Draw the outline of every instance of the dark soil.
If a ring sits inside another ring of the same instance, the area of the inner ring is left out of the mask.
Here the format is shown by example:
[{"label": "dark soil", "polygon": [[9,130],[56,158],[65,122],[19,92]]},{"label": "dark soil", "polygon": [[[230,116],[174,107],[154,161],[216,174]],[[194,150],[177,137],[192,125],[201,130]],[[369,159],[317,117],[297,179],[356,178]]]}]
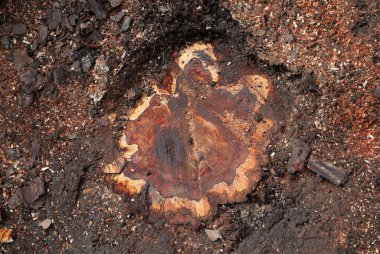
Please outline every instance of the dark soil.
[{"label": "dark soil", "polygon": [[[378,1],[336,1],[329,3],[314,1],[200,1],[169,1],[125,0],[113,9],[108,1],[63,0],[56,2],[35,0],[29,1],[0,1],[0,187],[0,227],[14,227],[13,242],[0,244],[1,253],[263,253],[378,253],[380,249],[380,158],[379,100],[375,95],[375,89],[380,83],[380,21]],[[115,156],[116,143],[126,123],[128,112],[144,94],[151,93],[151,80],[161,79],[167,67],[181,48],[195,41],[228,44],[237,52],[236,57],[248,62],[273,79],[276,92],[271,102],[280,119],[278,129],[272,136],[268,151],[269,162],[261,169],[263,177],[257,189],[250,194],[246,202],[220,206],[217,215],[195,228],[184,225],[172,225],[143,211],[132,213],[126,198],[113,192],[111,180],[100,169]],[[311,147],[312,153],[351,172],[347,182],[340,188],[307,170],[291,175],[286,171],[293,138],[300,139]],[[106,94],[97,104],[89,97],[98,87],[93,65],[103,55],[108,66]],[[28,191],[36,179],[42,179],[44,192],[33,192],[27,200],[18,194]],[[223,239],[212,243],[204,233],[206,228],[219,230]],[[48,217],[54,222],[46,231],[38,224]],[[122,10],[133,19],[116,21],[116,16]]]}]

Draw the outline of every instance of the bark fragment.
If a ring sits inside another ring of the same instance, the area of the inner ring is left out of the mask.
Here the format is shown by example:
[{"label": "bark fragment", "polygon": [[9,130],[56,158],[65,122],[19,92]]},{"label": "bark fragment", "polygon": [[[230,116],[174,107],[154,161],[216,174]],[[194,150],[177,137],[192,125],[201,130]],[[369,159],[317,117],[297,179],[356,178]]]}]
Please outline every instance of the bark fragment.
[{"label": "bark fragment", "polygon": [[342,168],[336,166],[328,162],[323,161],[318,158],[317,157],[312,155],[309,160],[308,165],[307,163],[307,168],[316,173],[325,179],[335,184],[335,185],[340,186],[346,182],[348,177],[348,173]]}]

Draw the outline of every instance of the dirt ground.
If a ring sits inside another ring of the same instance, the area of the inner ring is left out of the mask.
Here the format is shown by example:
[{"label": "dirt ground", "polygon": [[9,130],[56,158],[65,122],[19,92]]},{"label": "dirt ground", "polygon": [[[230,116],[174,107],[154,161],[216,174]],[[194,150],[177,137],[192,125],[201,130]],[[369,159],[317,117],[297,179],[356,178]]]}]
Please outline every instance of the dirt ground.
[{"label": "dirt ground", "polygon": [[[293,1],[240,0],[182,1],[115,0],[109,1],[63,0],[54,2],[42,0],[20,1],[0,0],[0,193],[0,227],[13,228],[13,242],[0,244],[1,253],[380,253],[380,138],[379,120],[380,92],[375,92],[380,83],[380,1]],[[160,80],[180,49],[196,41],[230,45],[236,53],[230,64],[242,59],[271,78],[275,87],[275,93],[270,103],[278,116],[279,122],[267,148],[268,163],[260,169],[262,177],[258,187],[249,194],[246,202],[220,205],[215,216],[195,227],[169,224],[166,220],[141,210],[131,211],[132,204],[128,198],[113,191],[110,177],[102,172],[102,167],[112,159],[117,141],[126,125],[128,113],[144,95],[151,93],[151,80]],[[295,137],[311,146],[312,153],[350,172],[347,183],[338,187],[306,169],[293,175],[286,170],[291,150],[290,144]],[[223,239],[212,242],[205,233],[205,229],[218,229]],[[99,73],[96,69],[103,58],[106,72]],[[53,220],[46,230],[39,224],[46,219]]]}]

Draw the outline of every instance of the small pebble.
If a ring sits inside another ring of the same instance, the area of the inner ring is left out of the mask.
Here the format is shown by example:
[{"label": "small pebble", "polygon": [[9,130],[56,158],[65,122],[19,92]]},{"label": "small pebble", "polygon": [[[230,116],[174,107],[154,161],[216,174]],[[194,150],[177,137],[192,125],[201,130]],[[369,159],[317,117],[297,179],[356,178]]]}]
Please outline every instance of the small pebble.
[{"label": "small pebble", "polygon": [[73,14],[69,16],[68,19],[70,25],[75,26],[77,22],[78,18],[79,17],[75,14]]},{"label": "small pebble", "polygon": [[90,10],[94,13],[97,18],[97,19],[102,20],[106,19],[108,15],[108,11],[107,10],[101,2],[96,0],[88,0],[87,2]]},{"label": "small pebble", "polygon": [[122,1],[123,0],[108,0],[108,1],[110,4],[112,8],[114,8],[120,5]]},{"label": "small pebble", "polygon": [[103,38],[102,34],[98,31],[97,30],[93,30],[89,37],[88,38],[89,40],[94,42],[97,43],[103,39]]},{"label": "small pebble", "polygon": [[81,68],[83,72],[88,72],[91,68],[93,64],[93,58],[89,55],[87,55],[81,58]]},{"label": "small pebble", "polygon": [[51,225],[52,224],[52,220],[47,218],[48,219],[46,219],[39,223],[39,227],[40,225],[44,230],[48,229]]},{"label": "small pebble", "polygon": [[10,37],[8,36],[2,36],[0,39],[0,43],[1,47],[5,49],[9,49],[11,44]]},{"label": "small pebble", "polygon": [[48,27],[44,25],[42,25],[39,27],[38,34],[38,44],[43,45],[47,42],[46,41],[48,34]]},{"label": "small pebble", "polygon": [[131,16],[125,16],[123,20],[123,22],[121,26],[121,30],[119,31],[123,32],[127,31],[131,25],[132,21],[133,20]]},{"label": "small pebble", "polygon": [[208,237],[211,241],[217,241],[218,239],[222,239],[222,237],[219,230],[215,229],[216,230],[205,229],[205,232]]},{"label": "small pebble", "polygon": [[68,137],[69,140],[73,140],[77,138],[77,136],[74,132],[74,134],[69,134]]},{"label": "small pebble", "polygon": [[19,75],[20,79],[20,81],[26,85],[29,85],[37,81],[38,71],[35,69],[29,69],[25,71],[24,71]]},{"label": "small pebble", "polygon": [[126,14],[124,10],[123,10],[119,12],[115,15],[111,16],[111,20],[116,22],[120,22]]},{"label": "small pebble", "polygon": [[22,68],[26,66],[31,62],[32,62],[32,59],[30,58],[25,50],[15,50],[13,57],[13,61],[14,65],[17,70],[21,70]]},{"label": "small pebble", "polygon": [[14,34],[17,35],[24,35],[28,33],[28,31],[25,25],[21,23],[16,23],[18,24],[14,24],[12,28]]},{"label": "small pebble", "polygon": [[47,25],[49,29],[49,30],[53,30],[57,29],[60,24],[61,24],[62,20],[62,14],[60,10],[56,8],[53,8],[48,12],[46,22],[47,20]]},{"label": "small pebble", "polygon": [[8,156],[13,160],[17,160],[17,159],[21,158],[21,154],[20,151],[12,149],[10,149],[6,151]]},{"label": "small pebble", "polygon": [[375,90],[375,96],[380,99],[380,85],[377,85],[376,89]]}]

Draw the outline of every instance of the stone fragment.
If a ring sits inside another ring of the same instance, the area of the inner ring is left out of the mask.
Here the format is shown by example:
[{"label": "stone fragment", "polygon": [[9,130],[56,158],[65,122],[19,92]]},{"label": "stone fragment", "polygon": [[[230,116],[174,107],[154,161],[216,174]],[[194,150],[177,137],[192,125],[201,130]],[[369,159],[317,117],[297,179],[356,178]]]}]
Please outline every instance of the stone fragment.
[{"label": "stone fragment", "polygon": [[69,134],[68,137],[69,140],[72,140],[77,139],[77,136],[74,132],[73,134]]},{"label": "stone fragment", "polygon": [[35,95],[33,93],[29,93],[22,87],[18,95],[18,101],[20,106],[24,108],[28,107],[33,103]]},{"label": "stone fragment", "polygon": [[44,25],[42,25],[39,27],[38,34],[38,43],[39,45],[43,45],[47,43],[46,42],[48,34],[48,27]]},{"label": "stone fragment", "polygon": [[44,183],[41,177],[36,177],[31,183],[22,189],[21,194],[23,201],[26,205],[31,206],[32,206],[34,202],[36,202],[39,198],[39,197],[45,193]]},{"label": "stone fragment", "polygon": [[284,36],[284,40],[288,43],[290,43],[294,41],[294,36],[290,33],[286,33]]},{"label": "stone fragment", "polygon": [[377,86],[374,93],[376,97],[380,99],[380,85],[377,85]]},{"label": "stone fragment", "polygon": [[304,169],[305,163],[307,158],[310,153],[311,149],[307,144],[298,139],[294,139],[291,146],[292,148],[291,156],[288,162],[287,169],[288,173],[293,174],[298,171],[302,171]]},{"label": "stone fragment", "polygon": [[53,73],[54,82],[56,85],[65,84],[66,84],[69,78],[69,68],[64,64],[62,64],[58,66]]},{"label": "stone fragment", "polygon": [[125,16],[123,20],[123,22],[121,26],[121,30],[119,31],[123,32],[127,31],[129,28],[131,24],[133,19],[132,18],[131,16]]},{"label": "stone fragment", "polygon": [[44,87],[46,80],[47,79],[41,76],[37,75],[36,81],[34,81],[30,83],[25,84],[22,86],[22,90],[27,93],[30,94],[34,93],[41,90]]},{"label": "stone fragment", "polygon": [[19,150],[13,149],[8,149],[6,152],[9,157],[13,160],[16,160],[21,158],[21,154]]},{"label": "stone fragment", "polygon": [[53,30],[57,29],[60,24],[61,24],[62,20],[62,13],[59,9],[55,8],[53,8],[48,12],[47,17],[47,25],[49,29],[49,30]]},{"label": "stone fragment", "polygon": [[68,18],[69,23],[71,26],[75,26],[77,24],[78,16],[75,14],[71,14]]},{"label": "stone fragment", "polygon": [[91,84],[89,88],[89,97],[93,100],[95,104],[99,102],[103,97],[107,91],[108,81],[108,74],[109,68],[106,63],[104,55],[100,55],[102,56],[99,56],[95,63],[95,65],[92,72],[93,72],[94,79],[95,83]]},{"label": "stone fragment", "polygon": [[9,49],[11,44],[10,37],[5,35],[6,36],[2,36],[0,39],[0,43],[1,47],[5,49]]},{"label": "stone fragment", "polygon": [[111,16],[111,20],[116,22],[120,22],[126,14],[127,13],[123,10],[122,10],[115,15]]},{"label": "stone fragment", "polygon": [[68,31],[73,32],[74,32],[74,28],[73,27],[70,23],[68,19],[68,17],[64,16],[62,23],[61,27],[62,25],[62,27],[67,29]]},{"label": "stone fragment", "polygon": [[15,193],[9,198],[8,202],[8,206],[10,209],[14,209],[18,207],[22,202],[22,200],[21,189],[17,189]]},{"label": "stone fragment", "polygon": [[97,43],[103,39],[103,37],[101,33],[97,30],[93,30],[93,31],[88,38],[89,40],[94,42]]},{"label": "stone fragment", "polygon": [[44,230],[48,229],[51,225],[52,224],[52,220],[48,218],[39,223],[39,227],[40,225],[43,229]]},{"label": "stone fragment", "polygon": [[348,177],[348,172],[347,172],[342,168],[336,166],[328,162],[323,161],[318,158],[317,157],[312,155],[309,160],[308,165],[307,163],[307,168],[316,173],[325,179],[335,184],[335,185],[340,186],[345,183]]},{"label": "stone fragment", "polygon": [[28,33],[28,31],[25,25],[21,23],[17,23],[12,26],[13,34],[18,35],[24,35]]},{"label": "stone fragment", "polygon": [[108,13],[106,9],[102,3],[96,0],[88,0],[88,4],[89,8],[95,15],[99,20],[103,20],[107,18]]},{"label": "stone fragment", "polygon": [[32,144],[30,151],[30,155],[28,160],[25,165],[25,168],[29,170],[35,166],[35,163],[39,155],[40,151],[40,143],[36,142],[38,141],[33,141]]},{"label": "stone fragment", "polygon": [[15,50],[14,55],[13,61],[15,69],[19,71],[24,67],[28,65],[28,64],[32,62],[32,58],[30,58],[25,50]]},{"label": "stone fragment", "polygon": [[205,232],[209,239],[214,242],[215,241],[216,241],[220,239],[222,239],[222,237],[219,230],[215,229],[216,230],[205,229]]},{"label": "stone fragment", "polygon": [[20,81],[25,85],[30,85],[35,82],[37,81],[38,71],[35,69],[28,69],[19,74]]},{"label": "stone fragment", "polygon": [[123,0],[108,0],[108,1],[110,4],[112,8],[114,8],[120,5],[122,1]]},{"label": "stone fragment", "polygon": [[92,66],[93,65],[93,61],[94,61],[91,55],[86,55],[81,58],[81,68],[83,72],[88,72]]}]

